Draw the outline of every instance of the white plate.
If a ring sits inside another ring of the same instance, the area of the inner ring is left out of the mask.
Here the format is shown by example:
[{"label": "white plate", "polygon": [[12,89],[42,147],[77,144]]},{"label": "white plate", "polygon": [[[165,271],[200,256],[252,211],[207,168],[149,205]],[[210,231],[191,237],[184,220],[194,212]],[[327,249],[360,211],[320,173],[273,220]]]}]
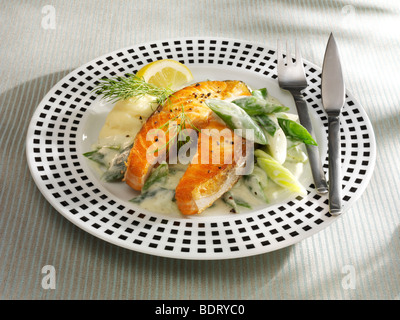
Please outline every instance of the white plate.
[{"label": "white plate", "polygon": [[[92,93],[96,81],[101,78],[137,72],[143,65],[158,59],[175,59],[187,65],[192,71],[196,81],[239,79],[254,88],[268,87],[270,93],[294,111],[293,99],[287,93],[279,89],[277,81],[275,50],[263,45],[240,40],[217,38],[183,38],[153,42],[117,50],[94,60],[67,75],[47,94],[34,113],[27,134],[27,158],[32,175],[38,187],[46,198],[62,215],[87,232],[116,245],[137,251],[160,256],[188,259],[227,259],[255,255],[286,247],[318,232],[337,219],[329,214],[327,196],[317,195],[309,176],[302,177],[306,180],[308,196],[295,198],[263,208],[240,214],[199,215],[194,217],[184,217],[179,214],[168,216],[147,211],[128,201],[131,197],[130,189],[123,184],[106,184],[100,181],[82,153],[89,151],[95,140],[110,107]],[[345,106],[341,118],[341,135],[344,211],[365,191],[375,163],[376,149],[373,130],[369,120],[362,108],[348,92]],[[320,101],[320,68],[304,60],[309,85],[304,93],[314,125],[326,175],[328,170],[327,145],[327,118]]]}]

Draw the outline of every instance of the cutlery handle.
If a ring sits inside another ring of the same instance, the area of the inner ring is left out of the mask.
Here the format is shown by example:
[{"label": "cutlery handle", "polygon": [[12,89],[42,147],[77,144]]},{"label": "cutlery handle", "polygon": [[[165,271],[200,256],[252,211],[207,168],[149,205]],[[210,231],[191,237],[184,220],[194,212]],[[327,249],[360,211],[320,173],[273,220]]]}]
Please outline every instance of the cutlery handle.
[{"label": "cutlery handle", "polygon": [[341,175],[341,164],[340,135],[340,123],[339,116],[328,116],[329,131],[328,138],[329,166],[329,201],[330,213],[334,215],[340,215],[342,212],[342,206],[341,202],[342,198]]},{"label": "cutlery handle", "polygon": [[[307,145],[306,146],[309,160],[314,182],[317,192],[323,194],[328,192],[328,188],[323,169],[319,153],[317,146]],[[306,102],[303,99],[301,92],[292,92],[294,99],[296,105],[297,111],[301,125],[307,129],[307,130],[312,136],[315,140],[315,137],[308,111]]]}]

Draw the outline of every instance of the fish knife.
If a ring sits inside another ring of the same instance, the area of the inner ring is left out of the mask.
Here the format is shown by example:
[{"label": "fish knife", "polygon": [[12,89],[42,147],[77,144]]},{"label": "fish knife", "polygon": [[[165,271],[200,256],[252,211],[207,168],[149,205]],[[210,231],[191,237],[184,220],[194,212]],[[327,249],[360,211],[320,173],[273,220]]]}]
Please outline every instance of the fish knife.
[{"label": "fish knife", "polygon": [[329,164],[329,210],[332,215],[340,215],[342,212],[342,193],[341,170],[340,126],[340,116],[345,100],[345,88],[342,69],[338,47],[333,35],[331,32],[327,45],[324,58],[322,70],[322,81],[321,85],[322,103],[328,116],[328,142]]}]

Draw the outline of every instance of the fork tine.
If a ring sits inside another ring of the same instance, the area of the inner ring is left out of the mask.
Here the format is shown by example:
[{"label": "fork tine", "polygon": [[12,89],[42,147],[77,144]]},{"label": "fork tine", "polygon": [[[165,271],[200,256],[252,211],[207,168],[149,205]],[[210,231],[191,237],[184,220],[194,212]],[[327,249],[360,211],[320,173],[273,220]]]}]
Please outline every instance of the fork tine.
[{"label": "fork tine", "polygon": [[295,41],[296,51],[295,55],[296,61],[296,65],[300,65],[301,69],[304,74],[305,70],[304,72],[304,66],[301,53],[301,46],[298,42],[297,40]]},{"label": "fork tine", "polygon": [[293,64],[293,62],[290,47],[288,43],[288,41],[286,41],[286,63],[288,66]]},{"label": "fork tine", "polygon": [[277,43],[277,59],[278,65],[282,63],[283,62],[282,45],[280,40],[278,38]]},{"label": "fork tine", "polygon": [[301,47],[296,38],[295,43],[295,55],[296,63],[298,62],[302,62],[301,49]]},{"label": "fork tine", "polygon": [[[295,52],[295,62],[292,55],[293,45],[294,44],[288,45],[287,43],[287,65],[295,66],[297,61],[297,52],[298,54],[297,40],[295,40],[295,48],[294,46]],[[301,61],[301,56],[300,59]]]}]

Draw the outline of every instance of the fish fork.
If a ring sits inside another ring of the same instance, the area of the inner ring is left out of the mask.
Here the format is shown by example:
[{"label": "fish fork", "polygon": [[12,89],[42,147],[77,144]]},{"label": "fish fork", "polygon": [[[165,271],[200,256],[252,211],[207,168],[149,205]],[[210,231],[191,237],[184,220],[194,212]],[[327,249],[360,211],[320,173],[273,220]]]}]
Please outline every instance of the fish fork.
[{"label": "fish fork", "polygon": [[[301,91],[307,87],[307,81],[302,60],[299,43],[295,42],[295,60],[294,62],[286,44],[286,60],[282,52],[282,48],[281,43],[278,39],[277,48],[277,59],[278,79],[279,85],[282,89],[287,90],[291,93],[294,99],[297,111],[301,125],[306,128],[309,133],[314,137],[315,137],[313,130],[306,103],[303,98]],[[328,188],[325,176],[323,171],[319,153],[317,146],[310,145],[306,145],[306,149],[308,154],[309,160],[314,182],[317,192],[323,194],[328,192]]]}]

